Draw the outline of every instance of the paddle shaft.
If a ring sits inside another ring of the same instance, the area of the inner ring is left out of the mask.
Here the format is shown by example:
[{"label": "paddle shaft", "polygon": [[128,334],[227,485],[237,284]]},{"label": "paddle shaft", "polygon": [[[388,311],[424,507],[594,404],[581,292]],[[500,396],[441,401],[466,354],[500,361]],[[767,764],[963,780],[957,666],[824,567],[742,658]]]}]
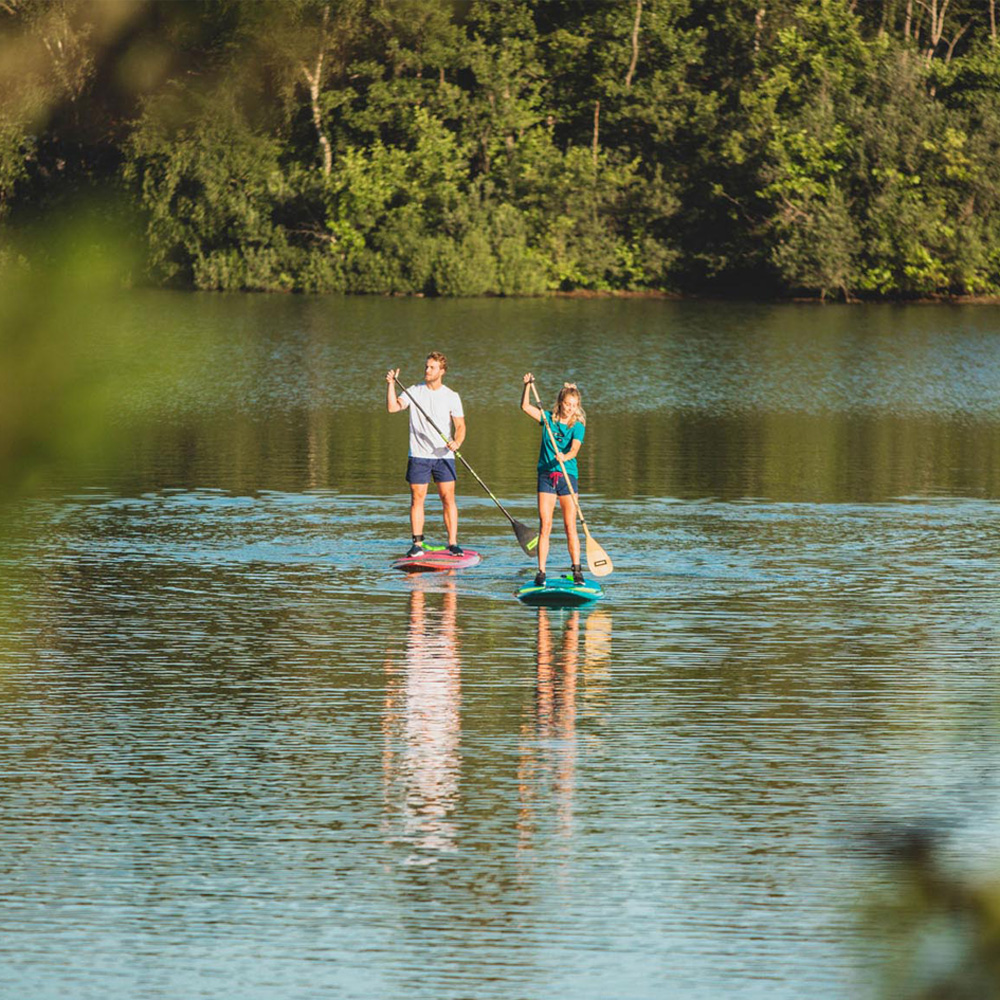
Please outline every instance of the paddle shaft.
[{"label": "paddle shaft", "polygon": [[[512,517],[460,453],[457,449],[454,453],[491,499],[515,528],[519,526],[518,522]],[[410,401],[445,442],[447,444],[450,439],[433,421],[414,398],[394,376],[393,381],[400,392],[408,397]]]}]

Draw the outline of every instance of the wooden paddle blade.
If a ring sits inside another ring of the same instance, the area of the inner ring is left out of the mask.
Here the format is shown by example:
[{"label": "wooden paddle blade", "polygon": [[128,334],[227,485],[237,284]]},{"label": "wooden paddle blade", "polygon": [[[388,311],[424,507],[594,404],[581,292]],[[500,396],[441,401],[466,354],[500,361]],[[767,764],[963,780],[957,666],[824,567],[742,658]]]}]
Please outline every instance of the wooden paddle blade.
[{"label": "wooden paddle blade", "polygon": [[529,528],[519,521],[512,520],[512,525],[519,544],[524,552],[530,556],[534,556],[538,542],[538,532]]},{"label": "wooden paddle blade", "polygon": [[589,570],[593,576],[600,577],[613,573],[613,563],[603,548],[586,532],[586,555]]}]

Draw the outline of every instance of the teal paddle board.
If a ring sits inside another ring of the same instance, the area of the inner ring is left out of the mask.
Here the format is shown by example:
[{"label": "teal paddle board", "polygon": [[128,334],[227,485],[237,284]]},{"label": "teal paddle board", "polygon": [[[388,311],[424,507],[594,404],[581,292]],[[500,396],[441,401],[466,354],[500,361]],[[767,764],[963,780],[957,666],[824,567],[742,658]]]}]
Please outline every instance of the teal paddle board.
[{"label": "teal paddle board", "polygon": [[567,575],[548,579],[544,586],[536,586],[533,582],[522,587],[516,592],[516,596],[525,604],[539,606],[564,607],[578,606],[599,600],[605,595],[600,585],[594,582],[574,583],[572,577]]}]

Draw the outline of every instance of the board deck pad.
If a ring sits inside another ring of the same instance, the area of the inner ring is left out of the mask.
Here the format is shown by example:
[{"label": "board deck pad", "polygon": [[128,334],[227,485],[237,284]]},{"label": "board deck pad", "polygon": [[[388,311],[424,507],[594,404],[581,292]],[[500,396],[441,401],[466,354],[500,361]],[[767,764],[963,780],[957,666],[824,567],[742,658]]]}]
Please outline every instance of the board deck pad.
[{"label": "board deck pad", "polygon": [[462,555],[458,556],[451,553],[444,547],[427,547],[420,555],[399,557],[392,561],[392,567],[407,572],[420,572],[443,571],[468,568],[476,565],[481,562],[482,556],[477,552],[470,549],[464,549]]},{"label": "board deck pad", "polygon": [[575,584],[571,576],[561,576],[546,580],[545,586],[536,586],[533,582],[522,587],[515,593],[524,604],[546,606],[577,606],[601,599],[605,595],[600,585],[594,582],[585,582],[581,584]]}]

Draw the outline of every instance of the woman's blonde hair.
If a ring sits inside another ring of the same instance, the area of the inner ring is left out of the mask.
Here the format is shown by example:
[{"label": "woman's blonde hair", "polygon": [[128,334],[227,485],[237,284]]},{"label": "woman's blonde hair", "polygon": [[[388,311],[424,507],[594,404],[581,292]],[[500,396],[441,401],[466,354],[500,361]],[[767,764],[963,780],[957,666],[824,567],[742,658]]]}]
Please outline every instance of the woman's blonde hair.
[{"label": "woman's blonde hair", "polygon": [[582,406],[582,402],[581,395],[576,383],[565,382],[558,394],[552,409],[553,416],[558,420],[561,412],[563,403],[567,396],[575,396],[578,402],[576,412],[570,418],[566,426],[571,426],[578,421],[585,426],[586,422],[586,414]]}]

